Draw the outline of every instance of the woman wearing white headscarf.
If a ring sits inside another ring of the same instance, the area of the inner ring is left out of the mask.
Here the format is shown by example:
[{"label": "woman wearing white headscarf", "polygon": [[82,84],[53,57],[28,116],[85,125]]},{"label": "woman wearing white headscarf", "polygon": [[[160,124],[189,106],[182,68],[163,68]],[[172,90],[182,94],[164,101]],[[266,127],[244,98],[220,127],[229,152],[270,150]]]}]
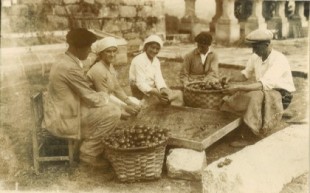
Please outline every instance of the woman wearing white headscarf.
[{"label": "woman wearing white headscarf", "polygon": [[120,85],[117,79],[117,73],[113,66],[113,62],[115,61],[115,57],[118,49],[116,39],[112,37],[107,37],[102,39],[95,42],[92,47],[93,52],[95,52],[99,58],[99,59],[90,69],[87,73],[87,78],[93,83],[94,89],[98,92],[102,91],[107,92],[110,96],[110,101],[119,106],[126,112],[132,115],[136,115],[140,109],[139,102],[136,98],[128,96]]},{"label": "woman wearing white headscarf", "polygon": [[183,96],[181,91],[174,91],[169,89],[166,84],[163,78],[160,66],[160,60],[156,57],[163,45],[163,41],[159,36],[155,35],[151,35],[147,38],[146,38],[143,44],[143,52],[135,57],[132,61],[129,72],[129,77],[132,94],[139,99],[147,99],[154,98],[158,99],[162,103],[167,104],[171,103],[171,105],[179,106],[183,106]]}]

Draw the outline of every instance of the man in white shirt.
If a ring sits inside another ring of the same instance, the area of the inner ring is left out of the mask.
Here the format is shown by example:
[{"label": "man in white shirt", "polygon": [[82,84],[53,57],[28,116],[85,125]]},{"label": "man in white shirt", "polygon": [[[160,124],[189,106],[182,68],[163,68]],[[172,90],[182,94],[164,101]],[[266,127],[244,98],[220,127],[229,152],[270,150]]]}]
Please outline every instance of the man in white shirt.
[{"label": "man in white shirt", "polygon": [[[283,109],[286,109],[291,101],[292,97],[291,92],[295,92],[295,88],[289,63],[286,57],[281,53],[275,50],[271,46],[270,41],[273,37],[273,33],[268,30],[259,29],[252,32],[246,37],[246,41],[252,45],[253,53],[247,63],[246,68],[237,75],[231,78],[231,81],[244,81],[253,78],[256,82],[248,84],[235,84],[226,89],[227,92],[233,94],[232,96],[224,98],[224,102],[221,108],[222,110],[236,112],[242,114],[244,122],[256,136],[263,136],[267,134],[268,130],[275,126],[277,122],[281,120]],[[262,109],[272,109],[272,115],[274,115],[274,119],[270,119],[267,123],[263,116],[267,112],[258,112],[261,111],[265,111]],[[269,101],[270,95],[272,100]],[[264,108],[260,109],[263,104]]]},{"label": "man in white shirt", "polygon": [[129,77],[131,89],[133,96],[139,99],[149,99],[153,96],[158,99],[162,103],[171,103],[172,105],[181,106],[183,105],[183,97],[181,91],[173,91],[168,88],[163,78],[160,66],[160,61],[156,56],[163,45],[163,43],[160,37],[156,35],[151,35],[145,39],[143,46],[143,52],[135,57],[132,61],[129,72]]}]

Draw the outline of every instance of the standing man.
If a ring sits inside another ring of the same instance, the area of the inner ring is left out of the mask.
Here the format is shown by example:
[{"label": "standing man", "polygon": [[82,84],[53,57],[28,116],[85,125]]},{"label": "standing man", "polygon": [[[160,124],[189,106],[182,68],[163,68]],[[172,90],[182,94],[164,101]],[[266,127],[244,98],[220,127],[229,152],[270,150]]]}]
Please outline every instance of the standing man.
[{"label": "standing man", "polygon": [[195,42],[197,42],[197,48],[196,48],[186,55],[184,59],[183,66],[180,73],[180,79],[184,86],[189,82],[196,81],[217,82],[218,80],[218,68],[219,64],[218,57],[216,53],[209,48],[212,43],[212,39],[213,39],[211,34],[207,32],[200,32],[195,38]]},{"label": "standing man", "polygon": [[103,92],[97,92],[91,89],[84,73],[82,60],[85,60],[90,52],[92,43],[96,41],[96,35],[83,28],[77,28],[69,31],[66,37],[69,47],[64,56],[60,57],[55,64],[52,65],[49,78],[49,82],[47,95],[45,101],[44,115],[46,127],[53,135],[60,137],[76,139],[82,139],[80,150],[80,161],[93,166],[98,167],[106,165],[105,161],[98,159],[103,152],[102,138],[114,129],[120,118],[121,112],[119,108],[109,103],[109,98],[107,94]]},{"label": "standing man", "polygon": [[[273,49],[271,45],[271,39],[273,38],[273,34],[270,30],[257,29],[246,36],[246,41],[251,45],[253,52],[246,65],[246,68],[237,75],[231,78],[232,81],[238,82],[245,81],[252,78],[256,80],[254,83],[246,84],[232,84],[226,91],[232,95],[224,98],[224,102],[221,108],[223,110],[238,113],[243,115],[243,120],[247,127],[257,136],[264,136],[279,123],[282,117],[283,109],[286,109],[291,102],[292,96],[291,92],[295,92],[295,88],[289,63],[286,57],[281,53]],[[247,144],[246,141],[239,140],[242,143],[233,143],[232,146],[243,146]]]}]

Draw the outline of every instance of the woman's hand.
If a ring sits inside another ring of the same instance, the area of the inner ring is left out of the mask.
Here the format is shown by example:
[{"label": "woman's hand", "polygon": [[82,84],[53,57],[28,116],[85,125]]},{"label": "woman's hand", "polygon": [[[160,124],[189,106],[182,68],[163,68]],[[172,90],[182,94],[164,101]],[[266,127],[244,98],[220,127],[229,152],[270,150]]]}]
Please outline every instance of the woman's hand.
[{"label": "woman's hand", "polygon": [[127,97],[127,98],[124,102],[128,105],[134,108],[135,110],[140,111],[141,107],[141,106],[136,103],[135,103],[128,98],[130,97]]},{"label": "woman's hand", "polygon": [[139,113],[140,109],[141,108],[136,108],[130,105],[125,105],[127,106],[124,106],[125,111],[130,114],[130,115],[135,116]]}]

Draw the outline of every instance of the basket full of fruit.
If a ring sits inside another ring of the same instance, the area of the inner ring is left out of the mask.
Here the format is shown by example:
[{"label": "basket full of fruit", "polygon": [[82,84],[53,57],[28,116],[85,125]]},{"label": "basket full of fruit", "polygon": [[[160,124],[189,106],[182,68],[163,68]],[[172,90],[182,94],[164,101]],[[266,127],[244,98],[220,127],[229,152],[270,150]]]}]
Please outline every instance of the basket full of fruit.
[{"label": "basket full of fruit", "polygon": [[214,109],[218,110],[221,103],[223,96],[224,98],[224,93],[221,91],[226,88],[227,88],[227,78],[223,78],[217,81],[200,81],[188,83],[184,88],[184,101],[187,106],[193,107],[210,109]]},{"label": "basket full of fruit", "polygon": [[167,144],[168,138],[168,130],[166,129],[159,128],[156,126],[151,127],[142,125],[136,125],[132,127],[125,129],[121,132],[117,132],[110,135],[104,139],[105,148],[105,152],[107,157],[111,163],[114,170],[118,179],[122,182],[132,182],[144,180],[150,180],[159,179],[161,175],[165,153],[165,149]]}]

